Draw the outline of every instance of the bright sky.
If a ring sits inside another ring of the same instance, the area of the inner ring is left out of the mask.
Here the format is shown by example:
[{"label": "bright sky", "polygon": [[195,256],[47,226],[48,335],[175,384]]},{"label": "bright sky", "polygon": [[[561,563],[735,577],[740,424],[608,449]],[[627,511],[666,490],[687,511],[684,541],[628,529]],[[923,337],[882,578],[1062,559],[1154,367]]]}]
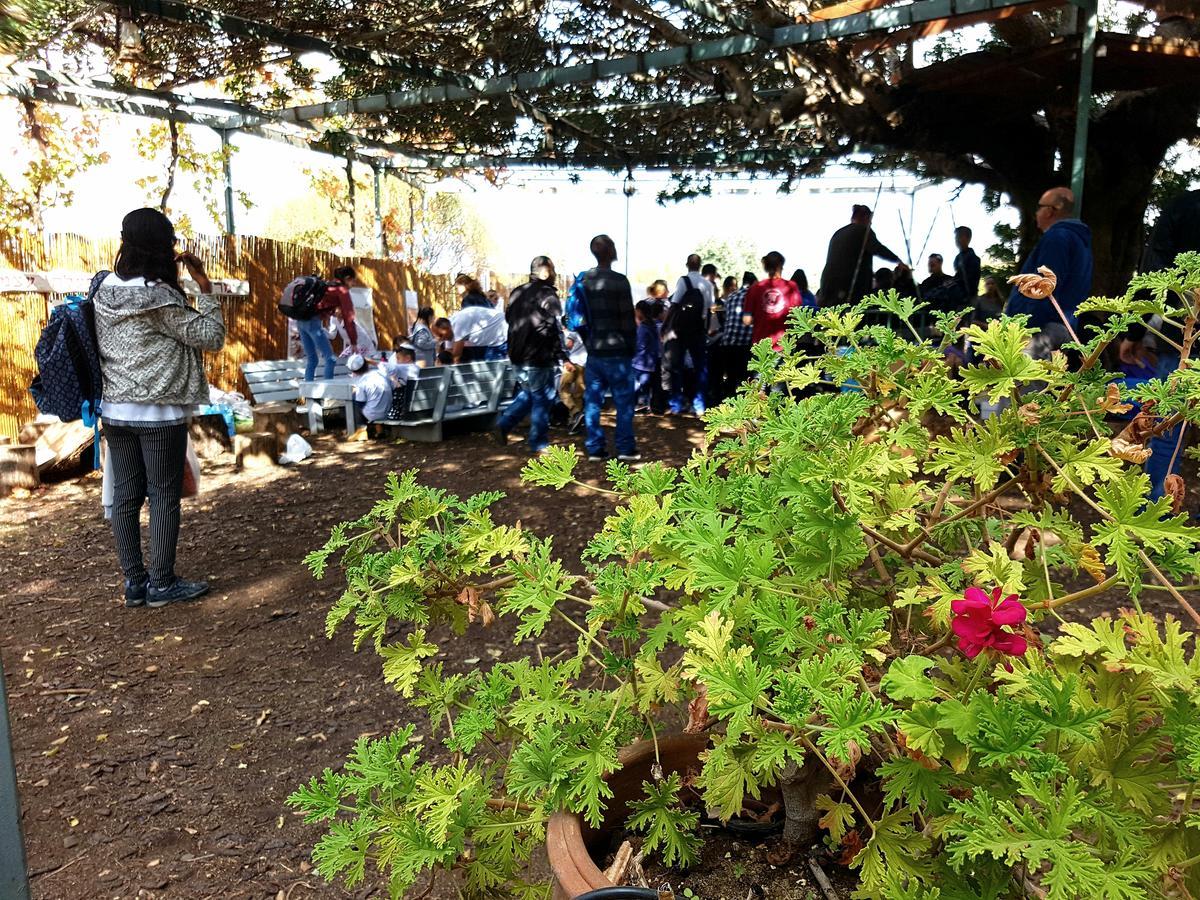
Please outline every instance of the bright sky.
[{"label": "bright sky", "polygon": [[[723,179],[715,183],[713,196],[659,205],[656,193],[669,185],[664,172],[635,172],[636,193],[629,203],[628,259],[626,255],[626,200],[622,192],[623,176],[584,172],[576,184],[565,171],[518,168],[496,188],[480,178],[446,182],[440,188],[460,193],[485,222],[492,242],[491,265],[497,272],[520,273],[535,254],[549,254],[564,272],[591,264],[586,245],[594,234],[607,231],[615,240],[625,268],[637,281],[649,275],[671,279],[681,273],[685,256],[708,238],[748,242],[758,256],[775,248],[787,257],[787,269],[805,268],[816,281],[831,233],[849,220],[850,207],[857,202],[876,206],[875,228],[882,241],[902,257],[921,259],[931,251],[954,256],[952,229],[957,223],[972,226],[980,252],[992,241],[993,217],[981,207],[981,190],[969,187],[956,194],[956,185],[920,185],[910,176],[885,172],[878,179],[837,169],[825,177],[805,181],[790,195],[777,194],[777,182]],[[45,211],[47,229],[102,236],[115,234],[126,211],[146,203],[147,197],[135,181],[149,171],[134,149],[138,129],[149,121],[105,113],[103,148],[111,155],[110,163],[89,170],[74,181],[74,205]],[[304,170],[343,164],[328,157],[239,134],[233,168],[235,186],[248,193],[256,206],[237,212],[239,233],[261,234],[274,210],[310,186]],[[180,175],[174,202],[198,223],[207,222],[202,201],[189,177]],[[25,153],[7,141],[0,149],[0,174],[13,174]],[[15,108],[9,100],[0,102],[0,134],[16,134]],[[216,134],[199,128],[191,129],[202,151],[216,147]],[[371,223],[360,223],[360,233],[371,234]],[[1013,214],[1005,209],[1000,216],[1010,222]]]}]

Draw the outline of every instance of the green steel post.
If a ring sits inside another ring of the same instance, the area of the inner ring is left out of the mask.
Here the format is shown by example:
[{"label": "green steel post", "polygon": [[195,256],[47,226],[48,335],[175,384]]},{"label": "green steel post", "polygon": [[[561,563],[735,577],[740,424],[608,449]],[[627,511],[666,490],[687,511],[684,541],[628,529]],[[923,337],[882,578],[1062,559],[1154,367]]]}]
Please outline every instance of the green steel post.
[{"label": "green steel post", "polygon": [[383,224],[382,203],[382,171],[379,165],[373,165],[374,202],[376,242],[383,257],[386,258],[388,254],[388,248]]},{"label": "green steel post", "polygon": [[1084,0],[1079,4],[1085,17],[1082,39],[1076,122],[1075,129],[1071,187],[1075,197],[1075,207],[1077,214],[1082,211],[1085,178],[1089,126],[1092,98],[1093,75],[1098,27],[1098,0]]},{"label": "green steel post", "polygon": [[6,900],[29,900],[30,895],[22,833],[20,807],[17,789],[15,768],[11,744],[8,708],[3,667],[0,662],[0,896]]},{"label": "green steel post", "polygon": [[220,129],[224,186],[225,228],[227,233],[231,235],[236,234],[235,227],[234,196],[233,186],[230,134],[228,129]]}]

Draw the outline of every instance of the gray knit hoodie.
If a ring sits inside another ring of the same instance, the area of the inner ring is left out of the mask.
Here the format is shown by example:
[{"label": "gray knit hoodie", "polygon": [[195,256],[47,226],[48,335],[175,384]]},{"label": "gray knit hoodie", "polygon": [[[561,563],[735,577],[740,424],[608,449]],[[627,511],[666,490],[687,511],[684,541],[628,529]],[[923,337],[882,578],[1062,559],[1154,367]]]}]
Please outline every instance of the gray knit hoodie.
[{"label": "gray knit hoodie", "polygon": [[202,294],[193,309],[179,292],[161,283],[148,284],[140,278],[123,281],[113,273],[105,281],[95,296],[96,327],[104,382],[103,401],[190,405],[209,403],[208,385],[204,370],[202,350],[217,351],[223,346],[226,331],[218,299]]}]

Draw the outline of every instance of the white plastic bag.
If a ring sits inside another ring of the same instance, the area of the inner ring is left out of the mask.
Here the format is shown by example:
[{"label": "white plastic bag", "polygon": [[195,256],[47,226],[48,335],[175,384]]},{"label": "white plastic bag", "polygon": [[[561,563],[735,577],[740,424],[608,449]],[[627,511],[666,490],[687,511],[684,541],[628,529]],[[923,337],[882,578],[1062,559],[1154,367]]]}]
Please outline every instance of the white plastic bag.
[{"label": "white plastic bag", "polygon": [[311,446],[300,434],[292,434],[287,439],[284,452],[279,459],[280,465],[287,465],[297,463],[310,457],[314,451]]}]

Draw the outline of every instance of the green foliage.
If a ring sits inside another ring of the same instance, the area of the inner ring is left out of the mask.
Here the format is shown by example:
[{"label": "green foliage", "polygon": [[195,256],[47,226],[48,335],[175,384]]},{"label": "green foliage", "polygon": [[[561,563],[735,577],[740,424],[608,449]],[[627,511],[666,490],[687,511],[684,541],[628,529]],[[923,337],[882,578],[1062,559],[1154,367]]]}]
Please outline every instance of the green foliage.
[{"label": "green foliage", "polygon": [[[578,560],[561,561],[550,539],[492,519],[498,493],[466,499],[421,485],[414,473],[389,476],[383,496],[363,518],[339,525],[305,561],[316,577],[344,576],[345,588],[328,615],[329,633],[345,627],[382,657],[382,672],[426,722],[357,745],[345,765],[309,780],[288,801],[328,831],[313,853],[320,874],[354,885],[378,870],[397,897],[430,872],[455,872],[465,898],[530,894],[523,867],[555,812],[577,813],[590,827],[624,826],[669,866],[686,867],[699,856],[701,815],[729,820],[753,814],[802,779],[815,782],[816,810],[830,846],[853,857],[861,899],[1015,900],[1034,888],[1052,898],[1153,898],[1200,893],[1200,653],[1180,620],[1134,611],[1045,627],[1103,584],[1136,602],[1143,584],[1200,576],[1200,533],[1163,500],[1150,501],[1147,476],[1115,453],[1102,431],[1110,376],[1099,368],[1100,352],[1116,330],[1093,336],[1085,372],[1024,354],[1031,331],[1022,318],[963,328],[980,360],[955,377],[939,348],[863,322],[872,308],[907,320],[919,306],[890,294],[792,317],[784,359],[760,344],[753,365],[773,383],[805,388],[805,396],[749,388],[706,416],[707,446],[682,467],[608,465],[605,486],[579,480],[576,453],[561,447],[528,463],[523,476],[533,488],[603,491],[611,511]],[[991,648],[968,660],[953,630],[955,601],[971,586],[1017,596],[1027,611],[1027,652],[1013,657]],[[640,741],[647,755],[686,724],[706,736],[693,767],[675,775],[651,762],[631,776],[643,784],[623,823],[610,822],[621,748]],[[1115,317],[1155,313],[1185,319],[1200,281],[1200,255],[1184,255],[1172,270],[1139,277],[1144,294],[1090,302]],[[553,624],[575,640],[555,656],[534,654],[461,671],[449,633],[491,627],[497,617],[520,646],[539,641]],[[1142,389],[1166,415],[1198,418],[1200,379],[1189,368]],[[1013,400],[1009,409],[982,422],[972,402],[981,397]],[[813,361],[794,350],[800,338],[825,352]]]},{"label": "green foliage", "polygon": [[631,829],[645,833],[644,847],[647,852],[660,853],[663,860],[669,866],[687,866],[696,860],[701,840],[695,831],[699,818],[698,812],[680,808],[679,794],[682,786],[682,779],[678,773],[673,773],[660,783],[644,782],[645,798],[632,803],[628,824]]}]

